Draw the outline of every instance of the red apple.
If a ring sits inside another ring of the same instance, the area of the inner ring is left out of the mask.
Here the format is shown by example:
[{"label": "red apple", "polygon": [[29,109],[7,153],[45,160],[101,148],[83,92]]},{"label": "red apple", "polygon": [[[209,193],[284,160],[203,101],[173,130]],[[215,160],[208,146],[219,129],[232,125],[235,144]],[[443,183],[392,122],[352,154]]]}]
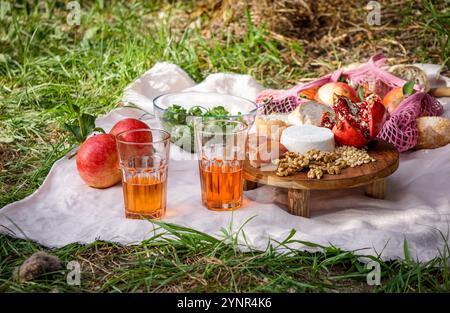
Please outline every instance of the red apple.
[{"label": "red apple", "polygon": [[331,107],[333,106],[334,102],[335,95],[340,96],[344,96],[348,98],[353,102],[359,102],[359,98],[358,98],[354,89],[347,84],[342,82],[331,82],[322,86],[318,89],[316,97],[316,101],[317,101],[330,106]]},{"label": "red apple", "polygon": [[[131,118],[126,118],[116,123],[111,129],[110,134],[116,136],[120,133],[131,130],[146,129],[150,129],[150,127],[145,123],[137,119]],[[140,132],[132,132],[128,134],[121,135],[120,138],[121,141],[141,143],[152,143],[152,136],[151,132]]]},{"label": "red apple", "polygon": [[76,163],[78,172],[83,181],[89,186],[97,188],[106,188],[114,185],[121,180],[118,163],[118,157],[115,137],[110,134],[99,134],[89,138],[81,145],[79,150],[77,153]]}]

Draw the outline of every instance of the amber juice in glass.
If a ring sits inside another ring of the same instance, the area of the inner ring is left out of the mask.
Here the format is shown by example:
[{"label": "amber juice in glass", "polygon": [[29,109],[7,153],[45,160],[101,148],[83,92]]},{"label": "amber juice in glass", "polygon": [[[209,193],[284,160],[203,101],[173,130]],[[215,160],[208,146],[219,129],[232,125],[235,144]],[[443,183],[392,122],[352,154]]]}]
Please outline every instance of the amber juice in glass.
[{"label": "amber juice in glass", "polygon": [[243,196],[243,163],[245,156],[245,145],[247,126],[241,122],[225,120],[204,122],[196,126],[197,149],[199,157],[199,170],[201,189],[202,202],[204,206],[211,210],[221,211],[228,210],[233,210],[242,206]]},{"label": "amber juice in glass", "polygon": [[201,183],[202,203],[208,208],[212,210],[224,210],[228,209],[232,210],[241,206],[243,198],[242,171],[242,161],[204,160],[199,161],[199,170]]},{"label": "amber juice in glass", "polygon": [[138,218],[141,216],[153,219],[161,218],[164,214],[166,209],[167,181],[164,172],[160,170],[161,172],[156,178],[149,173],[134,174],[130,171],[122,173],[122,181],[126,217],[133,218]]},{"label": "amber juice in glass", "polygon": [[120,162],[125,210],[125,216],[128,218],[141,218],[158,219],[164,216],[166,209],[168,160],[170,143],[169,144],[170,135],[164,131],[144,129],[128,131],[117,135],[117,144]]}]

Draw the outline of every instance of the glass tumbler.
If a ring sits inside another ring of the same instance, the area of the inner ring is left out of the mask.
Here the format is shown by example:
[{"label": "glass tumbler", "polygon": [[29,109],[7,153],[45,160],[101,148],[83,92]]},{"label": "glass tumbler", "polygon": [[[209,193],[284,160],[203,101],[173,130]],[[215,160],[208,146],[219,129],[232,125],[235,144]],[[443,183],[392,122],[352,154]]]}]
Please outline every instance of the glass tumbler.
[{"label": "glass tumbler", "polygon": [[196,121],[195,127],[196,149],[199,160],[199,171],[201,186],[201,195],[203,205],[210,210],[221,211],[233,210],[241,207],[243,199],[243,165],[245,158],[245,151],[248,126],[243,122],[232,120],[222,120],[218,119],[206,120]]},{"label": "glass tumbler", "polygon": [[127,131],[120,133],[116,136],[117,147],[119,158],[123,190],[125,210],[125,217],[139,219],[145,218],[152,219],[159,219],[164,215],[166,210],[167,177],[170,143],[170,135],[167,131],[152,129],[137,129]]}]

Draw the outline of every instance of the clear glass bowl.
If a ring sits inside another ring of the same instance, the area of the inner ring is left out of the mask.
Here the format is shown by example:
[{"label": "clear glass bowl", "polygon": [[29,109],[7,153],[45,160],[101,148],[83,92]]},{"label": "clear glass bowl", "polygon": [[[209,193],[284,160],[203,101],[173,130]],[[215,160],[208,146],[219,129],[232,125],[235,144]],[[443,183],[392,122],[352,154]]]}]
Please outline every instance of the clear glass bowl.
[{"label": "clear glass bowl", "polygon": [[257,106],[254,102],[244,98],[236,96],[224,94],[205,92],[178,92],[164,94],[157,97],[153,100],[154,108],[154,113],[159,122],[164,130],[168,131],[171,135],[171,141],[185,150],[190,152],[194,152],[194,133],[193,129],[194,121],[200,117],[192,115],[174,115],[167,109],[173,105],[178,105],[187,110],[194,107],[198,107],[204,112],[218,106],[223,106],[229,113],[229,115],[212,116],[208,116],[208,119],[225,119],[243,121],[251,128],[255,120],[257,112]]}]

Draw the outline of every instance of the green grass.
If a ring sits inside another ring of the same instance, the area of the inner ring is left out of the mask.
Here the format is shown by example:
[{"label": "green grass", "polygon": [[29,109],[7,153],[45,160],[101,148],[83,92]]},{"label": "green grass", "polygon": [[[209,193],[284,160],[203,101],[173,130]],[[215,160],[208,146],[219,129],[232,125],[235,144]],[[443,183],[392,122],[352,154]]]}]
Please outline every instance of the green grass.
[{"label": "green grass", "polygon": [[448,254],[424,264],[419,264],[409,260],[403,261],[384,262],[374,257],[370,258],[379,263],[381,270],[381,285],[372,287],[367,284],[366,277],[370,270],[363,265],[354,254],[331,247],[324,247],[322,252],[310,253],[289,249],[282,253],[274,251],[276,247],[285,245],[291,241],[288,237],[285,242],[275,243],[264,251],[240,252],[236,243],[235,234],[229,234],[225,240],[218,240],[202,233],[174,225],[160,224],[172,237],[164,236],[148,239],[139,245],[126,247],[111,243],[97,242],[84,246],[73,244],[51,251],[65,263],[75,260],[82,264],[81,286],[70,286],[65,282],[68,271],[64,269],[53,274],[39,277],[31,282],[19,284],[10,279],[11,273],[27,256],[43,248],[28,241],[13,239],[3,236],[0,242],[0,291],[41,292],[73,292],[84,291],[107,292],[300,292],[367,292],[374,291],[397,292],[444,292],[450,290],[450,276],[447,269]]},{"label": "green grass", "polygon": [[[69,26],[66,22],[65,2],[50,3],[45,7],[31,1],[16,1],[9,10],[0,15],[0,207],[29,195],[41,184],[53,163],[68,152],[76,144],[62,125],[76,117],[70,105],[78,105],[87,114],[102,115],[119,104],[122,91],[128,84],[158,61],[174,62],[187,71],[195,80],[200,81],[210,73],[222,71],[250,74],[266,86],[282,88],[303,78],[315,76],[339,65],[335,60],[348,59],[351,53],[330,47],[332,57],[326,54],[312,60],[301,41],[279,40],[263,28],[254,26],[248,14],[241,24],[247,31],[242,37],[226,31],[206,40],[199,29],[189,27],[186,11],[192,8],[190,3],[157,1],[114,1],[82,2],[83,13],[80,26]],[[154,238],[136,246],[126,247],[111,243],[99,242],[84,246],[74,244],[49,251],[65,262],[76,260],[82,264],[82,283],[80,287],[67,286],[64,271],[22,285],[11,281],[12,270],[34,252],[46,249],[32,242],[0,235],[0,291],[262,291],[381,291],[394,292],[449,291],[448,256],[444,255],[426,264],[419,264],[412,261],[379,262],[382,270],[382,285],[374,288],[366,284],[367,270],[355,254],[330,247],[319,253],[311,253],[289,250],[282,254],[270,248],[265,251],[240,252],[235,243],[228,243],[191,231],[163,225],[176,239]],[[429,2],[424,2],[422,15],[413,21],[422,27],[417,31],[432,36],[440,55],[431,54],[428,46],[422,44],[416,49],[422,60],[445,64],[449,57],[446,13],[441,12]],[[314,62],[323,66],[310,66]],[[165,17],[157,16],[164,11]]]}]

